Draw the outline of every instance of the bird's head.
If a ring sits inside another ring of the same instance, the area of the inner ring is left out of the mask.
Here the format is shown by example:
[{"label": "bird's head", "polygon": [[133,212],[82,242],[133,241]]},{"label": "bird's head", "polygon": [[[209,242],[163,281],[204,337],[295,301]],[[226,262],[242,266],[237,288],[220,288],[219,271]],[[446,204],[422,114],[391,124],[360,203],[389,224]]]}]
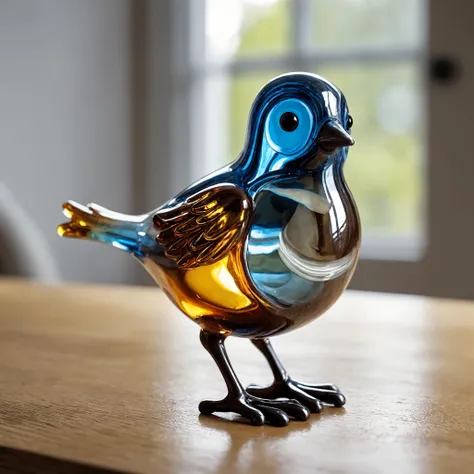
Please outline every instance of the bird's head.
[{"label": "bird's head", "polygon": [[238,163],[257,180],[266,173],[317,168],[331,162],[343,162],[347,155],[347,147],[353,145],[354,141],[350,134],[352,121],[344,95],[337,87],[327,80],[317,75],[308,73],[289,73],[277,77],[265,85],[259,93],[254,102],[250,113],[246,145]]}]

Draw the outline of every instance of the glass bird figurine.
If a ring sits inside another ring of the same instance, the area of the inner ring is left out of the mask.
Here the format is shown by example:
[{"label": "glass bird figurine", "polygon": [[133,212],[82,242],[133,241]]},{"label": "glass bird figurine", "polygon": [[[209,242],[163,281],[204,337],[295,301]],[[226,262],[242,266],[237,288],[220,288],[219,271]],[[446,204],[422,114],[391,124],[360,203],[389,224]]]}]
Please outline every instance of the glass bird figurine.
[{"label": "glass bird figurine", "polygon": [[[119,248],[131,254],[140,262],[177,307],[201,327],[200,335],[201,343],[214,359],[226,382],[229,394],[221,401],[202,401],[199,406],[201,413],[231,412],[239,414],[252,424],[286,426],[290,419],[307,420],[311,412],[319,413],[325,404],[342,407],[346,399],[335,385],[302,383],[291,378],[273,350],[270,338],[303,326],[326,312],[338,299],[347,286],[357,264],[361,238],[360,222],[356,205],[343,175],[348,148],[354,144],[351,132],[352,121],[344,95],[334,84],[319,76],[307,73],[288,73],[275,78],[263,87],[252,105],[244,149],[234,162],[198,181],[152,212],[137,216],[119,214],[94,204],[85,206],[69,201],[62,206],[69,222],[58,226],[59,236],[93,240]],[[228,336],[248,338],[266,358],[274,375],[274,382],[268,387],[242,386],[228,358],[224,343]]]}]

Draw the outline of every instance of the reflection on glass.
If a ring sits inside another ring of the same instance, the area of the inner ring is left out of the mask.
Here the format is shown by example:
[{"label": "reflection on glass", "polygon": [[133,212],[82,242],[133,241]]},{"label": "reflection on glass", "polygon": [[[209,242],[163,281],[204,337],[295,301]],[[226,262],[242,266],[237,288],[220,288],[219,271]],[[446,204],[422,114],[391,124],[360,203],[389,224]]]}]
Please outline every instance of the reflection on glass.
[{"label": "reflection on glass", "polygon": [[348,49],[355,45],[388,46],[417,46],[422,44],[424,35],[425,0],[318,0],[311,2],[312,8],[312,30],[313,42],[317,48],[335,47]]},{"label": "reflection on glass", "polygon": [[[324,283],[341,277],[352,269],[357,258],[359,236],[354,233],[356,220],[355,209],[347,199],[347,195],[341,196],[341,188],[334,179],[332,165],[325,168],[312,171],[302,178],[294,179],[286,178],[266,185],[258,194],[247,249],[247,260],[250,273],[255,284],[265,297],[284,305],[308,302],[324,289]],[[349,219],[350,225],[345,224]]]},{"label": "reflection on glass", "polygon": [[231,59],[235,56],[245,56],[255,54],[273,54],[288,51],[289,35],[290,1],[283,0],[206,0],[206,15],[205,22],[207,59],[212,60],[226,61]]}]

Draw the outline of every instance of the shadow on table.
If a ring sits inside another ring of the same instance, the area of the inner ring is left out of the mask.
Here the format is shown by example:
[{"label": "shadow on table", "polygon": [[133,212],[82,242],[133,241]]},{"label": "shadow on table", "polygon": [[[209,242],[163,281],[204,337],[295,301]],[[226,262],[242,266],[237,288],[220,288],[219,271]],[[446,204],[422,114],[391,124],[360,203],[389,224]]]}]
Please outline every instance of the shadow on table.
[{"label": "shadow on table", "polygon": [[126,472],[100,468],[73,461],[65,460],[21,450],[0,446],[0,472],[10,472],[26,474],[127,474]]}]

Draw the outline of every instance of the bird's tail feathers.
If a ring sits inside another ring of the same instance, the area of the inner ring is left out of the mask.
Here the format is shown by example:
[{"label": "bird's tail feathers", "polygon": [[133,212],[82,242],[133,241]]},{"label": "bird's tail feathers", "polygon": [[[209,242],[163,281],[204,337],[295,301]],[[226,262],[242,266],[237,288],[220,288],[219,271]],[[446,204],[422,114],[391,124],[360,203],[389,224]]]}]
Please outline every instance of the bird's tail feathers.
[{"label": "bird's tail feathers", "polygon": [[138,229],[139,225],[143,220],[143,216],[133,216],[121,214],[111,211],[95,204],[89,204],[85,206],[72,201],[69,201],[63,204],[63,212],[66,217],[69,218],[69,222],[59,225],[57,231],[60,236],[65,237],[83,239],[96,240],[101,242],[129,252],[137,252],[138,246]]}]

